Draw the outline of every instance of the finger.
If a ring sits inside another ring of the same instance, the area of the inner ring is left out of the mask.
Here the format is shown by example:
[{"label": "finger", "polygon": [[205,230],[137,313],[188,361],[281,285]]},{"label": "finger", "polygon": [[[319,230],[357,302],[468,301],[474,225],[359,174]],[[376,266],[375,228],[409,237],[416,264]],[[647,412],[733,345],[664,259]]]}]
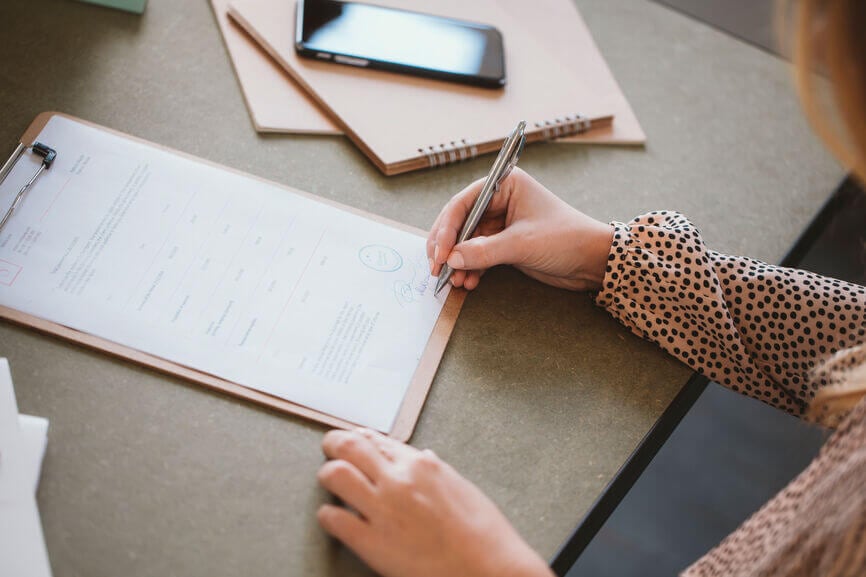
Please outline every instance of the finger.
[{"label": "finger", "polygon": [[481,274],[479,271],[469,271],[464,281],[463,285],[465,289],[470,290],[474,290],[479,285]]},{"label": "finger", "polygon": [[[486,181],[486,177],[475,181],[455,195],[445,206],[437,217],[430,229],[434,231],[446,223],[449,218],[455,218],[462,224],[472,208]],[[489,217],[494,217],[502,215],[507,212],[512,197],[517,189],[525,185],[527,179],[532,180],[526,173],[519,168],[515,167],[506,179],[501,182],[499,190],[492,197],[485,213]]]},{"label": "finger", "polygon": [[441,268],[446,261],[454,245],[456,244],[462,223],[454,225],[450,223],[443,223],[438,229],[434,245],[434,254],[433,258],[434,270],[434,274],[438,275],[441,271]]},{"label": "finger", "polygon": [[501,232],[502,232],[505,227],[504,219],[500,218],[488,218],[486,217],[481,220],[472,237],[481,236],[492,236]]},{"label": "finger", "polygon": [[460,270],[454,270],[454,271],[450,278],[450,283],[455,287],[462,287],[466,276],[466,271]]},{"label": "finger", "polygon": [[[453,196],[446,204],[437,216],[428,234],[426,245],[428,259],[431,261],[431,267],[435,272],[435,263],[437,240],[444,215],[453,210]],[[438,275],[438,271],[433,273]]]},{"label": "finger", "polygon": [[436,250],[437,245],[437,241],[440,231],[443,214],[449,210],[450,202],[448,202],[434,222],[428,235],[426,246],[428,259],[431,265],[431,274],[438,275],[442,263],[436,263],[436,258],[438,254]]},{"label": "finger", "polygon": [[453,197],[445,206],[437,219],[431,232],[433,239],[433,248],[434,274],[438,274],[439,270],[456,242],[457,237],[483,186],[485,179],[478,179]]},{"label": "finger", "polygon": [[432,238],[435,245],[435,238],[439,228],[440,228],[444,218],[455,210],[456,205],[455,204],[457,198],[475,185],[474,183],[468,187],[456,195],[455,195],[447,201],[434,221],[434,222],[430,229],[430,234],[428,235],[428,239]]},{"label": "finger", "polygon": [[369,545],[373,535],[369,524],[353,513],[342,507],[326,504],[320,507],[317,512],[317,520],[325,531],[361,556],[365,545]]},{"label": "finger", "polygon": [[432,248],[428,248],[428,254],[431,256],[428,256],[428,274],[432,276],[438,276],[435,271],[436,271],[436,267],[434,261],[432,257]]},{"label": "finger", "polygon": [[483,270],[501,264],[512,264],[519,261],[520,252],[522,248],[520,240],[509,228],[500,233],[490,236],[478,236],[457,245],[448,258],[448,263],[453,269],[472,270]]},{"label": "finger", "polygon": [[346,461],[340,460],[332,460],[325,463],[319,470],[316,477],[323,487],[368,519],[375,502],[375,489],[369,479],[355,467]]},{"label": "finger", "polygon": [[459,192],[453,196],[446,208],[451,210],[443,210],[442,215],[443,219],[455,214],[465,219],[465,217],[471,210],[486,181],[486,177],[474,181]]},{"label": "finger", "polygon": [[364,428],[358,430],[359,433],[369,439],[380,451],[386,458],[392,461],[413,456],[418,450],[411,446],[373,430]]},{"label": "finger", "polygon": [[332,430],[325,435],[322,444],[325,455],[331,459],[340,459],[353,465],[371,480],[375,484],[380,477],[387,464],[383,456],[369,440],[354,431]]},{"label": "finger", "polygon": [[427,239],[427,254],[429,259],[433,260],[435,250],[436,240],[441,223],[443,214],[448,208],[448,202],[439,214],[430,229]]},{"label": "finger", "polygon": [[428,234],[426,242],[426,252],[430,267],[431,271],[431,274],[433,274],[434,266],[434,262],[433,260],[435,244],[436,235],[438,230],[438,217],[437,220],[431,228]]}]

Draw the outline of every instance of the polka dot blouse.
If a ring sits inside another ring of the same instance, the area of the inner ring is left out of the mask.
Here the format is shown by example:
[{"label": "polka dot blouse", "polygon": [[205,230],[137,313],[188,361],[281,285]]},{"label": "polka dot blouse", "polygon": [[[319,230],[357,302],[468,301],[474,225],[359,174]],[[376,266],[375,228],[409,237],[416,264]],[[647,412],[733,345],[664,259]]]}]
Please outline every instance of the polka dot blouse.
[{"label": "polka dot blouse", "polygon": [[[748,258],[719,254],[706,247],[697,229],[680,213],[661,211],[640,216],[628,224],[614,223],[615,232],[603,285],[595,301],[636,334],[653,341],[697,371],[726,386],[794,414],[803,415],[817,390],[845,378],[844,373],[866,361],[866,288],[803,271],[770,265]],[[852,410],[810,466],[785,489],[716,548],[684,572],[689,576],[721,576],[866,575],[866,400]],[[819,370],[834,352],[847,358],[830,370]]]}]

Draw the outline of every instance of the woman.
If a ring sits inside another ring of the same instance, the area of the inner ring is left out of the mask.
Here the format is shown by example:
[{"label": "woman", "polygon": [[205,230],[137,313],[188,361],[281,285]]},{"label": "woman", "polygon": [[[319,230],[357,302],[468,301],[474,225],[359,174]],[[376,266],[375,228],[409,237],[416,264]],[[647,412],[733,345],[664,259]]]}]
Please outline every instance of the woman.
[{"label": "woman", "polygon": [[[850,576],[866,573],[866,289],[806,272],[772,266],[747,258],[722,255],[708,249],[688,219],[674,212],[649,213],[626,224],[597,222],[565,204],[526,174],[515,170],[493,201],[475,238],[454,247],[457,233],[482,183],[476,182],[450,200],[433,225],[427,245],[433,275],[447,262],[454,268],[453,285],[475,289],[484,270],[498,264],[510,264],[542,282],[566,289],[598,291],[595,301],[632,330],[718,382],[793,413],[839,426],[819,455],[801,475],[717,547],[684,571],[688,576],[793,575]],[[319,481],[355,511],[325,504],[318,513],[321,525],[384,576],[550,576],[546,563],[527,546],[485,495],[429,451],[419,451],[369,431],[329,432],[322,443],[329,460],[320,470]],[[861,0],[802,0],[793,12],[796,31],[794,53],[799,88],[807,113],[828,145],[861,180],[866,182],[866,3]],[[810,70],[821,64],[832,82],[833,103],[845,129],[835,133],[819,111],[810,82]]]}]

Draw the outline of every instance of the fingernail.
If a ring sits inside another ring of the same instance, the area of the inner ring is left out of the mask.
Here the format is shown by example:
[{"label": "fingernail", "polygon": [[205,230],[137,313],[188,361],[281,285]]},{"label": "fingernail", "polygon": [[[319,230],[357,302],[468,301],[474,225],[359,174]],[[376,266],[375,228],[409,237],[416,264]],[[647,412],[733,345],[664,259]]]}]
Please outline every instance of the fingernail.
[{"label": "fingernail", "polygon": [[461,253],[457,252],[453,252],[449,257],[448,262],[449,266],[455,269],[463,269],[464,265],[464,259]]},{"label": "fingernail", "polygon": [[438,244],[434,246],[434,259],[432,259],[436,262],[439,262],[439,254],[440,250]]},{"label": "fingernail", "polygon": [[434,269],[434,263],[433,259],[428,259],[429,267],[431,274]]}]

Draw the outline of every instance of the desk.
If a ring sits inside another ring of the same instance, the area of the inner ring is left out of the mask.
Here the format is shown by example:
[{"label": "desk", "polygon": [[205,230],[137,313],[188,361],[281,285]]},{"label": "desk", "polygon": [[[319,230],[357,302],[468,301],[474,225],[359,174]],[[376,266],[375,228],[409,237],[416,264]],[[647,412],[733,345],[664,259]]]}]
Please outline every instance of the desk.
[{"label": "desk", "polygon": [[[0,323],[0,353],[11,360],[21,410],[51,419],[48,450],[38,496],[47,544],[56,576],[349,576],[369,573],[357,560],[328,540],[316,525],[313,512],[327,497],[315,484],[323,427],[267,411],[6,323]],[[646,150],[558,145],[528,146],[520,165],[568,201],[596,218],[624,220],[650,209],[677,209],[691,216],[715,249],[777,261],[843,174],[809,132],[793,93],[784,62],[654,3],[631,0],[579,0],[578,5],[649,136]],[[433,449],[489,494],[542,556],[552,554],[689,375],[685,367],[628,332],[591,303],[588,297],[541,286],[510,269],[493,270],[466,303],[412,442]],[[55,109],[426,229],[448,197],[489,169],[490,157],[447,168],[385,179],[345,138],[260,136],[254,132],[207,1],[151,0],[143,18],[66,0],[1,2],[0,141],[9,150],[38,111]]]}]

